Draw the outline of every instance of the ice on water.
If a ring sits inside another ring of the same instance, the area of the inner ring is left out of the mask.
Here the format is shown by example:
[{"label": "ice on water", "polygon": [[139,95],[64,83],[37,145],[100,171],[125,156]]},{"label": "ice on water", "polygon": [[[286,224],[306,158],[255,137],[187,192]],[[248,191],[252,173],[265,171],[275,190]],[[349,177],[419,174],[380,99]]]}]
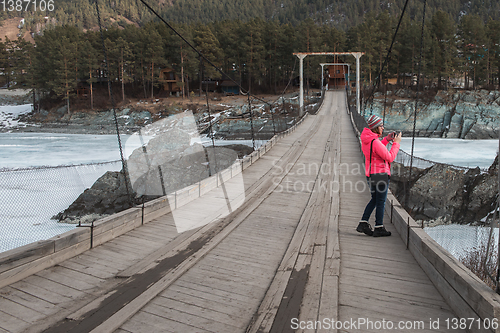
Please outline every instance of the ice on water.
[{"label": "ice on water", "polygon": [[[414,156],[437,162],[472,168],[479,166],[481,168],[486,168],[490,167],[494,160],[499,148],[499,140],[474,140],[452,139],[428,138],[415,138],[414,152]],[[401,149],[410,154],[411,152],[412,138],[402,138]]]}]

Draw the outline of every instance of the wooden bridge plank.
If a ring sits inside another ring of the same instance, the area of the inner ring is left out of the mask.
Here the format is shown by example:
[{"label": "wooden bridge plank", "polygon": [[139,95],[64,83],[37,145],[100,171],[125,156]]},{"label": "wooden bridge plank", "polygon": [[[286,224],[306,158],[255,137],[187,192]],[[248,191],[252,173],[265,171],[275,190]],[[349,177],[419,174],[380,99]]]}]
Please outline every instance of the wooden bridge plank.
[{"label": "wooden bridge plank", "polygon": [[40,287],[54,294],[62,296],[66,298],[77,298],[85,294],[78,290],[69,286],[60,283],[52,280],[48,278],[37,274],[38,275],[33,275],[25,279],[24,278],[24,282]]},{"label": "wooden bridge plank", "polygon": [[[236,311],[236,309],[252,309],[248,302],[248,298],[242,300],[232,296],[230,293],[224,292],[214,289],[201,291],[199,287],[192,284],[187,287],[176,284],[174,284],[161,296],[165,296],[171,293],[176,293],[177,296],[185,301],[191,299],[190,303],[197,304],[192,302],[200,302],[207,304],[206,302],[216,302],[213,304],[217,304],[217,308],[221,307],[228,311]],[[185,295],[188,298],[181,298]],[[230,312],[227,314],[234,313]]]},{"label": "wooden bridge plank", "polygon": [[102,279],[106,279],[114,277],[119,270],[111,270],[105,266],[99,265],[95,265],[98,263],[92,263],[86,262],[82,259],[78,259],[76,260],[69,260],[62,262],[59,266],[70,269],[74,270]]},{"label": "wooden bridge plank", "polygon": [[116,263],[116,267],[128,266],[132,264],[130,263],[137,260],[141,258],[133,252],[127,251],[119,251],[113,250],[113,246],[106,244],[106,246],[100,246],[96,247],[94,251],[87,254],[98,261],[102,260],[111,263]]},{"label": "wooden bridge plank", "polygon": [[31,324],[18,318],[8,314],[0,310],[0,328],[8,332],[20,332],[29,327]]},{"label": "wooden bridge plank", "polygon": [[224,272],[228,274],[236,274],[246,276],[250,280],[257,280],[270,275],[274,274],[274,269],[270,268],[267,262],[263,262],[260,266],[255,267],[247,266],[245,262],[238,262],[223,260],[211,260],[211,258],[206,257],[207,260],[199,267],[205,270],[213,268],[221,272]]},{"label": "wooden bridge plank", "polygon": [[241,284],[239,282],[228,279],[221,280],[222,276],[214,274],[215,275],[195,274],[186,274],[183,280],[196,283],[198,281],[202,280],[205,285],[210,286],[214,285],[219,289],[228,292],[233,292],[242,295],[246,295],[253,299],[258,299],[261,293],[262,288],[257,288],[252,286]]},{"label": "wooden bridge plank", "polygon": [[174,309],[177,311],[186,313],[199,318],[204,318],[213,322],[208,325],[200,327],[214,331],[213,326],[214,322],[220,323],[235,330],[243,327],[243,323],[238,324],[241,314],[233,313],[228,314],[220,310],[219,304],[209,303],[210,302],[205,303],[191,304],[184,298],[180,300],[173,297],[167,297],[162,295],[151,302],[153,304],[161,306],[170,309]]},{"label": "wooden bridge plank", "polygon": [[239,283],[251,286],[257,289],[263,288],[263,284],[266,280],[266,278],[262,276],[251,276],[252,278],[246,273],[242,272],[239,272],[221,267],[211,267],[207,265],[201,265],[192,268],[192,272],[196,275],[201,276],[201,278],[207,277],[218,278],[222,282],[226,281],[229,283]]},{"label": "wooden bridge plank", "polygon": [[[151,314],[147,312],[142,312],[135,317],[124,325],[123,325],[122,329],[135,333],[176,333],[175,329],[175,325],[172,325],[170,321],[158,316]],[[189,327],[188,329],[194,329],[194,327]],[[189,333],[189,330],[185,331]],[[186,329],[184,326],[183,329]]]},{"label": "wooden bridge plank", "polygon": [[57,266],[50,269],[37,273],[37,276],[43,277],[45,278],[67,286],[80,291],[88,291],[98,287],[104,280],[96,277],[73,270],[61,266]]},{"label": "wooden bridge plank", "polygon": [[44,314],[31,308],[11,300],[2,296],[2,311],[7,314],[20,319],[25,322],[32,323],[36,322],[36,321],[44,318],[45,316]]},{"label": "wooden bridge plank", "polygon": [[[133,264],[133,262],[129,261],[125,261],[115,257],[110,257],[101,253],[94,251],[88,251],[81,255],[82,262],[92,263],[96,263],[100,266],[109,271],[119,271]],[[71,260],[79,261],[80,256],[78,256],[71,259]]]},{"label": "wooden bridge plank", "polygon": [[179,327],[186,328],[188,322],[190,326],[192,326],[191,330],[195,332],[199,331],[204,332],[206,331],[214,333],[233,333],[239,329],[237,327],[214,321],[215,320],[204,318],[198,313],[193,314],[188,312],[181,311],[167,306],[163,306],[151,303],[144,308],[144,312],[150,313],[162,318],[167,319],[168,326],[173,327],[177,332],[183,332],[181,330],[177,331]]},{"label": "wooden bridge plank", "polygon": [[26,280],[22,280],[9,286],[19,291],[33,296],[37,298],[43,299],[45,301],[54,305],[63,304],[71,301],[73,299],[68,296],[61,294],[55,293],[48,289],[42,287],[35,283],[35,284],[28,283]]},{"label": "wooden bridge plank", "polygon": [[230,253],[229,252],[224,250],[217,249],[212,253],[215,255],[224,257],[233,258],[241,261],[253,263],[259,265],[260,265],[262,261],[259,257],[258,259],[255,254],[258,254],[258,250],[252,249],[253,250],[247,249],[248,250],[240,249],[232,249]]},{"label": "wooden bridge plank", "polygon": [[248,295],[238,293],[237,290],[228,290],[222,286],[211,286],[204,282],[200,281],[195,282],[191,281],[177,280],[172,286],[176,286],[209,295],[214,295],[225,298],[230,302],[234,301],[243,303],[247,304],[252,297]]},{"label": "wooden bridge plank", "polygon": [[369,298],[371,297],[376,300],[380,300],[388,302],[392,301],[408,307],[408,304],[425,307],[429,309],[441,310],[448,307],[440,295],[419,292],[421,293],[404,292],[406,291],[400,292],[396,295],[387,292],[383,289],[376,288],[372,288],[368,286],[348,285],[343,285],[342,291],[345,297],[351,297],[348,295],[353,295],[359,297]]},{"label": "wooden bridge plank", "polygon": [[[37,297],[33,295],[19,290],[10,286],[2,289],[0,293],[0,297],[4,298],[17,303],[26,307],[30,309],[44,314],[45,315],[50,315],[56,313],[60,309],[53,306],[55,305],[41,298]],[[4,305],[1,306],[4,307]]]},{"label": "wooden bridge plank", "polygon": [[206,256],[205,259],[206,264],[215,266],[220,265],[224,267],[229,270],[234,270],[242,272],[251,276],[260,276],[272,273],[276,270],[271,267],[265,263],[264,264],[250,265],[246,262],[243,262],[239,260],[235,260],[231,258],[226,257],[214,256]]}]

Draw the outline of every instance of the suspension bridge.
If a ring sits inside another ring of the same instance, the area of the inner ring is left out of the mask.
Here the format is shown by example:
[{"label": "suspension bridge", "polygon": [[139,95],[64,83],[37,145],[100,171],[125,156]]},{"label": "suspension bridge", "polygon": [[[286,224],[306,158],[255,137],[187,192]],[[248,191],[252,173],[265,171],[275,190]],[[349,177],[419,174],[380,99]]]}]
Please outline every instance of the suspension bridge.
[{"label": "suspension bridge", "polygon": [[[373,332],[380,331],[467,332],[497,332],[500,303],[497,295],[421,230],[390,193],[386,207],[385,227],[394,233],[392,237],[376,238],[355,232],[356,226],[370,196],[363,171],[363,159],[347,105],[345,91],[327,91],[317,115],[306,115],[298,126],[274,138],[249,157],[212,178],[217,180],[213,188],[189,187],[188,194],[197,192],[191,197],[162,198],[145,207],[135,207],[104,220],[91,228],[81,228],[50,240],[0,254],[0,332]],[[200,226],[180,233],[176,221],[180,217]],[[241,196],[227,195],[242,182],[244,190]],[[165,209],[168,200],[172,209]]]}]

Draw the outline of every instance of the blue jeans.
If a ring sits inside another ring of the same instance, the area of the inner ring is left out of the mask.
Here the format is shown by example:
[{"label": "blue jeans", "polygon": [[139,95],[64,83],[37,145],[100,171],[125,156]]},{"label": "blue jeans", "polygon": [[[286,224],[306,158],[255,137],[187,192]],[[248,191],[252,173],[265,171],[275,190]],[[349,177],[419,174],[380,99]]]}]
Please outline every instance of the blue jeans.
[{"label": "blue jeans", "polygon": [[363,221],[368,221],[373,210],[376,209],[375,218],[375,226],[383,226],[383,220],[386,200],[388,191],[388,187],[389,183],[387,183],[387,186],[377,186],[369,181],[367,176],[368,185],[370,186],[371,199],[365,208],[362,218]]}]

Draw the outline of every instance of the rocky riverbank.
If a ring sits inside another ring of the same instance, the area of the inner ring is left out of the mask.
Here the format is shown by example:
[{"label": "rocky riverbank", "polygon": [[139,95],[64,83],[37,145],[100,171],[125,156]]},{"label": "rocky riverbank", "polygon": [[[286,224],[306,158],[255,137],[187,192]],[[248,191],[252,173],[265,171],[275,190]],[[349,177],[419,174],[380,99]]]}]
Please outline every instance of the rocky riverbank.
[{"label": "rocky riverbank", "polygon": [[[421,94],[416,124],[417,136],[423,136],[449,138],[476,139],[485,139],[498,138],[498,129],[500,125],[500,91],[479,90],[477,91],[442,91],[434,92],[426,91]],[[409,134],[413,128],[413,115],[415,107],[415,92],[401,89],[393,92],[388,92],[387,101],[383,93],[376,93],[373,106],[373,114],[384,115],[384,104],[386,107],[386,129],[402,131]]]},{"label": "rocky riverbank", "polygon": [[[451,223],[468,224],[481,224],[487,221],[494,209],[498,198],[498,155],[486,173],[477,169],[460,169],[441,164],[437,164],[426,169],[413,168],[411,178],[408,183],[409,175],[409,168],[397,163],[393,163],[393,170],[391,180],[391,190],[402,205],[406,204],[406,208],[416,220],[423,221],[426,226]],[[405,198],[408,186],[410,189],[408,202]]]},{"label": "rocky riverbank", "polygon": [[[287,128],[296,120],[298,113],[298,102],[297,93],[285,94],[285,102],[278,96],[264,95],[252,100],[253,120],[250,119],[249,106],[246,96],[240,96],[212,97],[207,108],[206,97],[191,97],[187,99],[172,97],[161,99],[139,100],[128,100],[119,104],[116,109],[117,124],[121,134],[133,134],[145,126],[161,119],[187,111],[192,112],[200,126],[200,131],[208,132],[208,125],[212,123],[212,130],[219,138],[238,139],[250,139],[251,125],[259,139],[268,139],[278,132]],[[20,131],[25,132],[38,132],[84,134],[116,134],[116,126],[113,110],[105,109],[68,111],[66,104],[47,110],[43,109],[19,115],[0,114],[0,116],[7,117],[9,121],[0,122],[0,132]],[[33,102],[31,94],[27,91],[18,90],[14,91],[0,90],[0,105],[13,105],[28,104]],[[319,98],[311,98],[306,104],[311,104],[308,108],[312,108]],[[272,109],[268,104],[273,104]]]}]

